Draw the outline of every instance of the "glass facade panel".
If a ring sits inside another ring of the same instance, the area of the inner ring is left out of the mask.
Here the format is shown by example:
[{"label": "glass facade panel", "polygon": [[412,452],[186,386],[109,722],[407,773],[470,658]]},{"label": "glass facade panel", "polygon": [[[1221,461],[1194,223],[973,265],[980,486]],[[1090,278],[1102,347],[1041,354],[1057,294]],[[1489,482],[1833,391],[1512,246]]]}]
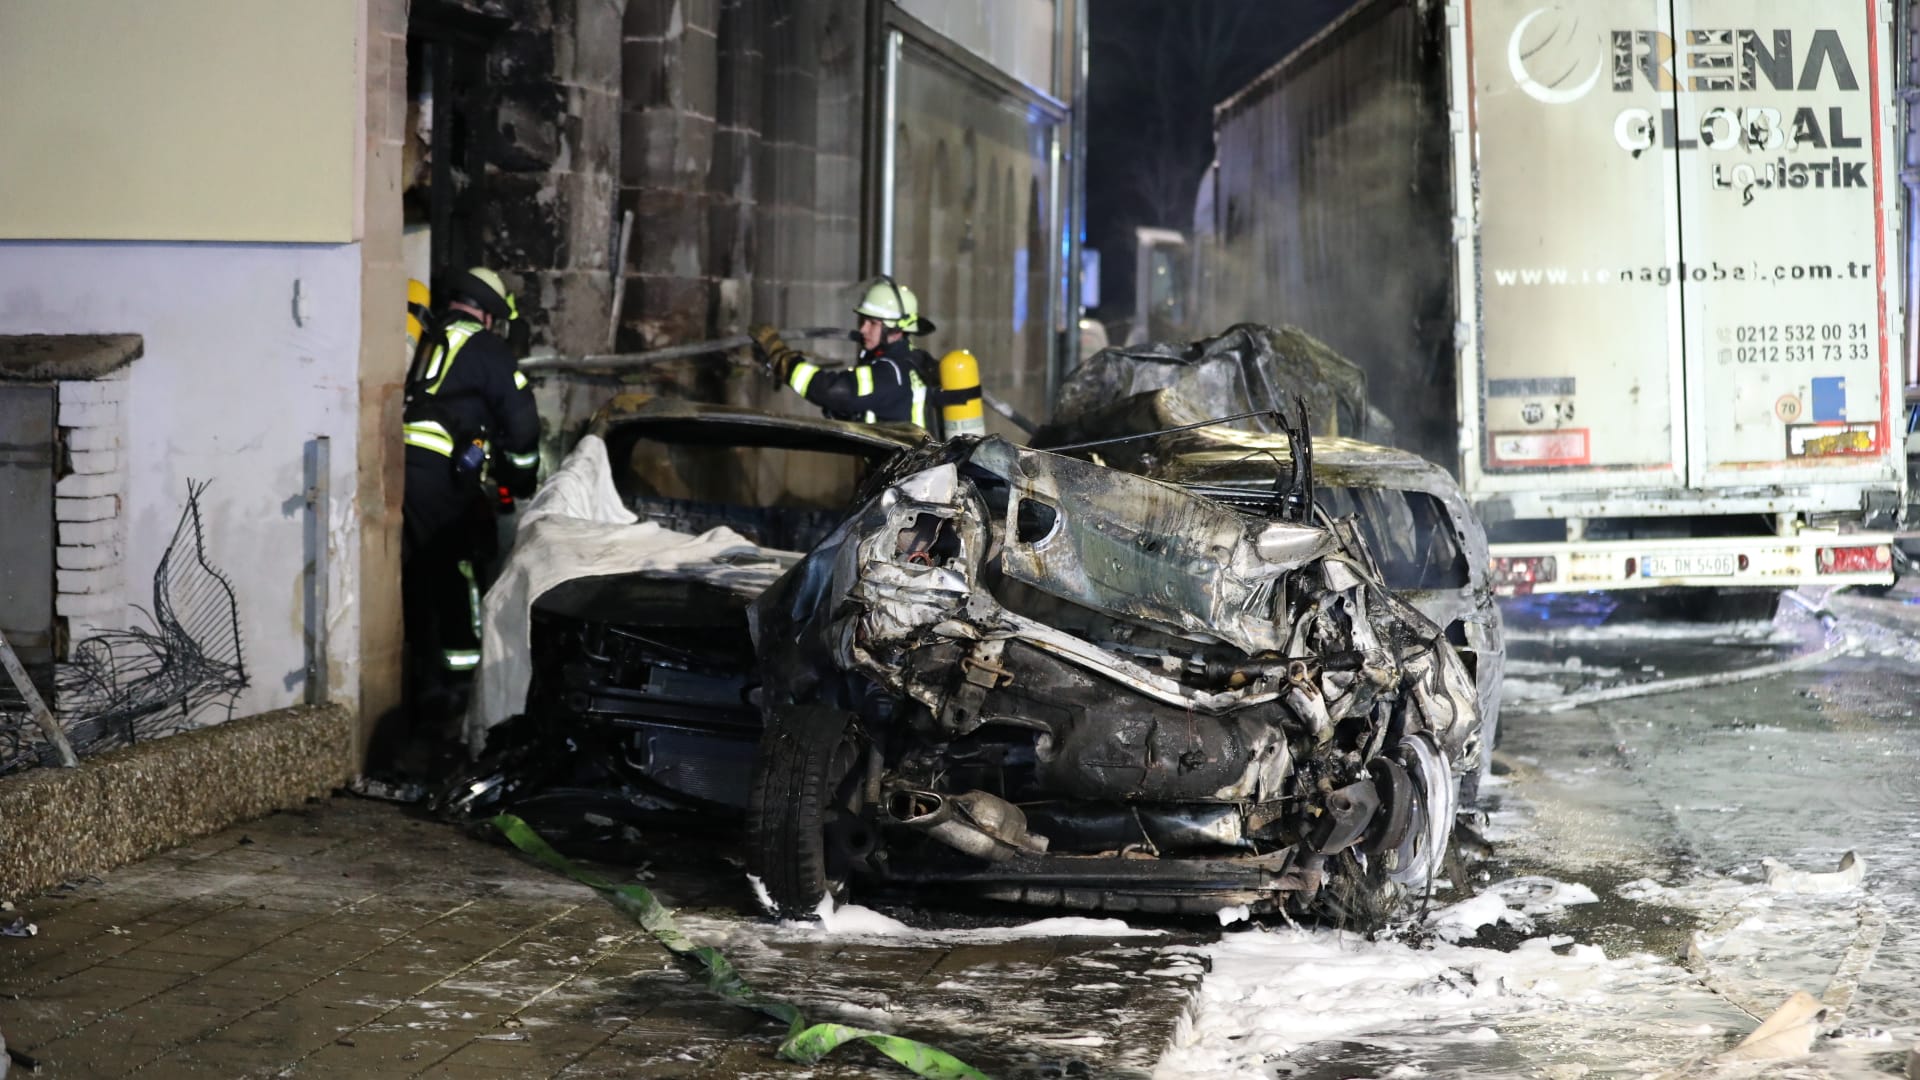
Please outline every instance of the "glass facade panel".
[{"label": "glass facade panel", "polygon": [[[1046,415],[1060,264],[1057,211],[1058,142],[1065,128],[1052,114],[986,82],[909,39],[902,39],[896,56],[894,121],[890,141],[893,167],[891,269],[896,279],[918,292],[923,311],[938,328],[920,344],[936,356],[966,347],[978,358],[985,387],[1036,420]],[[989,409],[990,429],[999,420]]]}]

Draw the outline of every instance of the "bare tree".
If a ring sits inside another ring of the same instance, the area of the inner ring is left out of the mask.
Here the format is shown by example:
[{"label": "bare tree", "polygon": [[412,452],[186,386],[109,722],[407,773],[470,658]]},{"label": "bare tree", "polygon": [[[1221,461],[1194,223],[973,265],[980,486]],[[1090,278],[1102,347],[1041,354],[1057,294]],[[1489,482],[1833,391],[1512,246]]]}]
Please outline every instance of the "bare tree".
[{"label": "bare tree", "polygon": [[1092,0],[1090,83],[1090,210],[1108,253],[1110,291],[1118,301],[1130,290],[1131,230],[1136,224],[1189,229],[1198,182],[1212,156],[1212,108],[1350,6],[1354,0]]}]

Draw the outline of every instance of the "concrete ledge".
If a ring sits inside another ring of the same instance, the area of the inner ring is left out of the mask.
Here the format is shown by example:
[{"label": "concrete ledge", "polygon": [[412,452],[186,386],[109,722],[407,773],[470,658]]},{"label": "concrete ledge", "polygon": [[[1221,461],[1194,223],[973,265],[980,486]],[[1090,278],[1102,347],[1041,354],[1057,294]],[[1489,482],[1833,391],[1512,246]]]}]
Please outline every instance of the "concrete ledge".
[{"label": "concrete ledge", "polygon": [[294,707],[168,737],[83,760],[79,769],[41,768],[0,782],[0,897],[17,897],[42,891],[65,880],[109,869],[329,792],[353,775],[354,720],[343,706]]},{"label": "concrete ledge", "polygon": [[61,335],[29,334],[25,335],[0,335],[0,381],[13,380],[45,381],[56,380],[95,380],[108,375],[143,355],[143,336],[136,334],[79,334]]}]

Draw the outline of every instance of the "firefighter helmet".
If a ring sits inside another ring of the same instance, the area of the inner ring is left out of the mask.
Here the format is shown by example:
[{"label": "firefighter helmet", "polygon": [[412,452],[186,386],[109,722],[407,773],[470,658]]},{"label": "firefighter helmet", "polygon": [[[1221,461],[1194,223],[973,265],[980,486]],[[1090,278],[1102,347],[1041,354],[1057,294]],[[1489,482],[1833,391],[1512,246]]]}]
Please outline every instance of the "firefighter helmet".
[{"label": "firefighter helmet", "polygon": [[879,321],[882,325],[909,334],[928,334],[934,331],[934,324],[920,315],[917,298],[911,289],[897,283],[891,277],[880,275],[863,284],[859,302],[853,307],[856,314]]},{"label": "firefighter helmet", "polygon": [[429,316],[430,308],[430,293],[427,285],[417,279],[409,279],[407,286],[407,336],[409,341],[417,341]]},{"label": "firefighter helmet", "polygon": [[450,290],[454,300],[463,301],[501,321],[511,321],[518,318],[516,299],[496,272],[484,267],[476,267],[455,275]]}]

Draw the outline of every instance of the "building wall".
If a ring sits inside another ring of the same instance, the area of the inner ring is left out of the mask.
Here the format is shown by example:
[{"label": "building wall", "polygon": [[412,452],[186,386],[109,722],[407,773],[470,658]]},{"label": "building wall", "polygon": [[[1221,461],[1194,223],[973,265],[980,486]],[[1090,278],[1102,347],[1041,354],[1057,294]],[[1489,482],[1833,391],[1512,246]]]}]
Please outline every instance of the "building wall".
[{"label": "building wall", "polygon": [[[188,481],[212,481],[201,501],[210,561],[229,576],[235,591],[251,685],[237,702],[237,715],[256,713],[302,701],[305,668],[306,456],[314,436],[331,437],[331,669],[337,699],[353,704],[359,647],[358,517],[352,500],[356,471],[361,254],[359,245],[124,244],[72,242],[0,243],[0,331],[11,333],[138,333],[146,348],[118,380],[79,385],[111,392],[122,435],[117,477],[93,479],[77,472],[56,489],[63,498],[114,497],[125,526],[122,578],[112,581],[102,567],[74,567],[59,578],[62,592],[93,595],[116,586],[120,625],[140,625],[135,606],[152,608],[152,576],[186,502]],[[91,625],[114,626],[113,612],[105,609],[88,616]],[[77,418],[62,399],[62,424]],[[80,403],[103,412],[105,401]]]},{"label": "building wall", "polygon": [[487,262],[508,274],[528,321],[528,344],[535,350],[578,354],[608,351],[610,303],[616,281],[618,167],[620,159],[621,26],[624,0],[519,0],[506,4],[512,17],[489,52],[487,67],[492,109],[492,159],[483,180],[482,229]]},{"label": "building wall", "polygon": [[[1030,417],[1045,417],[1050,409],[1050,367],[1061,329],[1056,273],[1059,269],[1059,200],[1064,191],[1058,156],[1069,130],[1066,122],[974,76],[918,41],[906,40],[900,47],[891,148],[894,167],[892,273],[917,291],[923,308],[939,330],[921,343],[935,355],[963,347],[977,356],[985,389]],[[989,431],[1017,436],[1012,426],[990,409]]]},{"label": "building wall", "polygon": [[580,354],[608,351],[611,306],[617,275],[622,20],[627,0],[419,0],[409,11],[422,38],[457,55],[450,86],[433,88],[433,95],[446,95],[461,145],[444,147],[455,171],[449,259],[460,265],[432,268],[436,274],[480,262],[498,271],[518,296],[523,319],[515,340],[530,352]]},{"label": "building wall", "polygon": [[754,323],[832,325],[848,319],[841,292],[860,275],[867,5],[859,0],[822,0],[812,3],[753,3],[748,0],[629,0],[625,21],[621,207],[636,214],[621,320],[621,348],[635,349],[737,333]]},{"label": "building wall", "polygon": [[396,435],[405,365],[399,186],[409,0],[303,0],[300,4],[226,0],[17,0],[0,6],[0,171],[0,333],[139,333],[145,354],[111,380],[61,385],[61,419],[70,443],[101,447],[60,483],[71,514],[61,531],[60,609],[74,637],[143,622],[135,607],[152,607],[152,575],[186,500],[188,480],[212,482],[200,501],[210,560],[233,581],[252,684],[235,704],[239,715],[301,702],[305,689],[309,515],[303,499],[314,438],[328,436],[331,453],[329,680],[332,699],[377,713],[397,702],[400,682],[399,538],[401,459]]},{"label": "building wall", "polygon": [[[618,209],[634,214],[630,249],[623,268],[616,349],[630,351],[734,335],[763,322],[785,327],[850,325],[848,289],[861,275],[868,11],[866,0],[767,3],[750,0],[627,0],[622,29]],[[797,411],[811,409],[752,366],[706,357],[648,368],[622,386],[561,376],[542,378],[543,411],[555,449],[561,449],[596,407],[618,389],[643,390]],[[775,458],[732,465],[742,499],[807,498],[840,487],[841,476],[816,477],[793,455],[777,455],[789,472],[775,474]],[[837,340],[808,346],[830,359],[851,359],[853,344]]]},{"label": "building wall", "polygon": [[294,3],[247,0],[9,0],[0,6],[0,142],[0,238],[52,238],[265,240],[343,242],[355,238],[359,212],[353,143],[363,98],[356,71],[362,0],[300,0]]}]

